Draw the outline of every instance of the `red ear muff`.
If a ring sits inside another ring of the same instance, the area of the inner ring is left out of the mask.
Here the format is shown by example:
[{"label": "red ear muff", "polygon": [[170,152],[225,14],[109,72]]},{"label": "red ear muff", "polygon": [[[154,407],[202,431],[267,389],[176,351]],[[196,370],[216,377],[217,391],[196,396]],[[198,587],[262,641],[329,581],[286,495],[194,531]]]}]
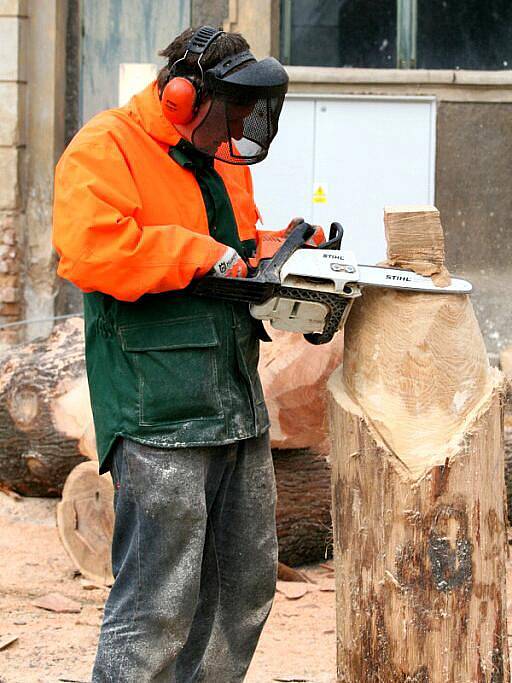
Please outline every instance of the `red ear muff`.
[{"label": "red ear muff", "polygon": [[162,111],[166,119],[173,124],[185,124],[191,121],[195,113],[197,94],[195,86],[187,79],[183,77],[173,77],[167,84],[163,91],[161,101]]}]

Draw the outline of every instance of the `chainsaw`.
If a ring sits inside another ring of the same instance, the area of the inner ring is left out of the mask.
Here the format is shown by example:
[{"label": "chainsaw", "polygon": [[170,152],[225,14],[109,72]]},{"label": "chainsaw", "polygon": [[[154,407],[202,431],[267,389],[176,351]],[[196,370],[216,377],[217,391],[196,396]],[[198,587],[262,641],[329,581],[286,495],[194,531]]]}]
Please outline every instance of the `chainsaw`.
[{"label": "chainsaw", "polygon": [[460,278],[452,278],[448,286],[437,286],[430,277],[420,275],[412,271],[373,265],[359,265],[352,252],[340,250],[344,228],[338,223],[332,223],[328,240],[317,246],[306,245],[316,230],[307,223],[301,222],[290,231],[273,256],[261,259],[256,267],[251,269],[248,278],[224,278],[208,276],[198,280],[192,285],[192,292],[196,295],[248,303],[253,317],[261,321],[268,321],[275,328],[287,331],[302,333],[307,341],[316,345],[331,341],[335,333],[344,326],[354,300],[361,295],[366,287],[388,288],[397,290],[447,294],[465,294],[471,292],[472,284]]}]

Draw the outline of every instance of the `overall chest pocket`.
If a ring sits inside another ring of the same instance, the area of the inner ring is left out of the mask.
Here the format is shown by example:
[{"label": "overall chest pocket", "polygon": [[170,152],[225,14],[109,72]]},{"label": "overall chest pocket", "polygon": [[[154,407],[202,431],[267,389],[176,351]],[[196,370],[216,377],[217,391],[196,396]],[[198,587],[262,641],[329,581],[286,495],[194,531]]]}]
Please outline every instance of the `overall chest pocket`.
[{"label": "overall chest pocket", "polygon": [[217,357],[219,342],[213,320],[207,317],[199,318],[194,317],[168,320],[143,324],[121,326],[120,333],[123,349],[133,361],[138,383],[138,400],[139,426],[162,426],[214,417],[223,414],[218,379]]}]

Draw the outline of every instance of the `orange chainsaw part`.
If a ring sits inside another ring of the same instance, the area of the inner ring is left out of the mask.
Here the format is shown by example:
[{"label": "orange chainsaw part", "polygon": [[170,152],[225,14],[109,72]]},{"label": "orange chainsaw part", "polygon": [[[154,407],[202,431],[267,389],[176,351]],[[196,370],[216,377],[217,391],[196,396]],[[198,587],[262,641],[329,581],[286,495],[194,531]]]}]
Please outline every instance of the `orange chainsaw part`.
[{"label": "orange chainsaw part", "polygon": [[[256,268],[263,259],[271,259],[284,243],[290,232],[303,219],[293,219],[285,229],[279,230],[257,230],[257,245],[256,254],[254,258],[249,259],[249,264],[252,268]],[[326,241],[325,235],[323,229],[319,226],[313,226],[315,230],[314,234],[306,241],[305,246],[317,247]]]}]

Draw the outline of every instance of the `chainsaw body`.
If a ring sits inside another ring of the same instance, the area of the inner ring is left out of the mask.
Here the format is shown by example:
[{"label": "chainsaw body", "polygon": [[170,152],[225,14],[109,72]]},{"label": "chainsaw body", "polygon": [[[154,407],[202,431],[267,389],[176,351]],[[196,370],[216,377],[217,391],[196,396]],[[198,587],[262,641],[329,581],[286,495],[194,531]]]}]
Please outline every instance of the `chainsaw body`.
[{"label": "chainsaw body", "polygon": [[438,293],[468,293],[473,288],[469,282],[452,277],[451,284],[445,287],[438,287],[431,279],[406,270],[376,266],[359,265],[353,252],[341,252],[343,229],[339,223],[332,223],[328,241],[316,247],[305,245],[315,230],[309,224],[302,222],[294,228],[271,258],[263,259],[247,278],[221,278],[208,276],[197,281],[190,287],[194,294],[235,301],[248,302],[252,316],[257,319],[270,322],[273,327],[283,330],[302,333],[308,341],[314,344],[322,344],[330,341],[336,332],[343,327],[355,298],[360,297],[364,287],[369,286]]}]

